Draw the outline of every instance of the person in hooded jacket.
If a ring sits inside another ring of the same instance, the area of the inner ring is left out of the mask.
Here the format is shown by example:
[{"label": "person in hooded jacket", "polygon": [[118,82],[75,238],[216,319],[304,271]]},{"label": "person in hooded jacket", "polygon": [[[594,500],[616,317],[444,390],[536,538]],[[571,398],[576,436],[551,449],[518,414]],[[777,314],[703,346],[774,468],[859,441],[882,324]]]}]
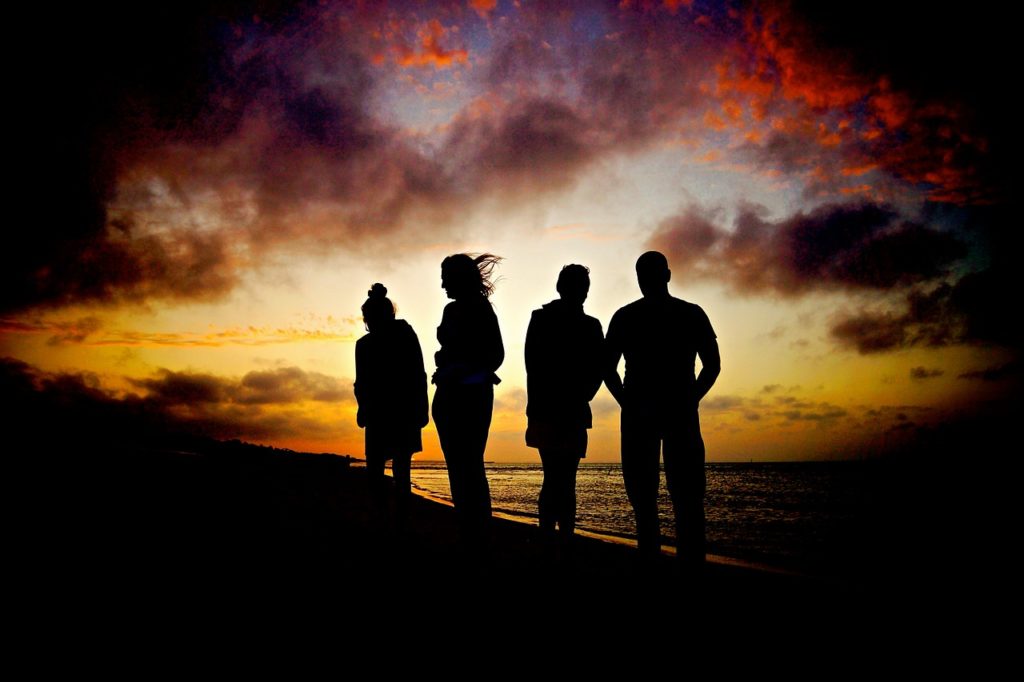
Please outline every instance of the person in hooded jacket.
[{"label": "person in hooded jacket", "polygon": [[372,497],[379,516],[386,516],[388,507],[385,463],[391,459],[395,488],[395,524],[400,530],[406,526],[411,495],[410,467],[413,454],[422,451],[421,429],[428,423],[427,385],[422,353],[417,335],[407,322],[396,318],[396,307],[387,297],[387,290],[381,283],[373,285],[361,310],[368,333],[356,342],[356,377],[354,391],[358,405],[357,424],[365,430],[365,453]]},{"label": "person in hooded jacket", "polygon": [[592,427],[591,401],[602,383],[602,353],[603,333],[600,321],[584,313],[583,306],[590,288],[589,270],[582,265],[570,264],[561,269],[556,287],[560,297],[533,312],[528,329],[525,347],[528,398],[526,444],[539,450],[544,473],[543,484],[539,499],[539,525],[548,538],[558,537],[564,546],[568,546],[574,533],[576,514],[576,476],[581,458],[585,458],[588,442],[587,430]]}]

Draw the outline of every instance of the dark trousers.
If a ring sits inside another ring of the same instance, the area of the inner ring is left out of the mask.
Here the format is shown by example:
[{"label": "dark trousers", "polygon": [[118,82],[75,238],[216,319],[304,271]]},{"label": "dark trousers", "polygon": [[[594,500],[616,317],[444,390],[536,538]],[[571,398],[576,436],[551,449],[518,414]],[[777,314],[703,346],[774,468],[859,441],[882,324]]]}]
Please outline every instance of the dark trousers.
[{"label": "dark trousers", "polygon": [[539,524],[542,530],[553,533],[557,522],[559,533],[564,541],[573,536],[576,516],[576,476],[581,457],[580,453],[554,448],[540,448],[539,452],[543,467],[544,477],[539,500]]},{"label": "dark trousers", "polygon": [[[412,453],[396,454],[392,459],[392,467],[395,490],[395,523],[396,529],[403,529],[407,526],[411,496],[411,465]],[[385,472],[386,458],[377,456],[369,456],[367,460],[367,467],[370,489],[375,513],[382,523],[386,523],[389,516],[387,488],[388,484]]]},{"label": "dark trousers", "polygon": [[432,413],[447,466],[452,498],[464,540],[473,543],[485,541],[491,512],[491,502],[484,464],[484,457],[493,407],[493,386],[489,384],[457,385],[438,386],[433,402]]},{"label": "dark trousers", "polygon": [[652,554],[660,551],[660,531],[658,515],[659,461],[663,453],[668,490],[674,506],[678,556],[685,562],[703,561],[705,550],[705,528],[704,499],[706,484],[704,465],[705,449],[700,432],[699,417],[696,410],[682,410],[670,416],[656,416],[649,411],[624,408],[621,415],[621,448],[623,476],[627,494],[635,513],[639,548],[641,552]]}]

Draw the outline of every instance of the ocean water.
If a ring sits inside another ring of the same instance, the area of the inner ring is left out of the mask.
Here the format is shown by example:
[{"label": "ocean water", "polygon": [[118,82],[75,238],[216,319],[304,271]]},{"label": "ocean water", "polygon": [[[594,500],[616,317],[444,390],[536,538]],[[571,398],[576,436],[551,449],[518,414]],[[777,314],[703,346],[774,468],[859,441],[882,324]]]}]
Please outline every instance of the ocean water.
[{"label": "ocean water", "polygon": [[[853,572],[862,561],[869,539],[868,523],[874,496],[869,466],[865,462],[797,463],[706,464],[707,494],[705,499],[708,552],[818,575],[841,575]],[[626,496],[619,464],[583,462],[577,478],[577,524],[580,529],[620,537],[635,538],[634,517]],[[493,510],[536,523],[537,498],[544,478],[539,463],[507,464],[487,464]],[[434,496],[450,500],[447,471],[443,463],[413,462],[412,476],[413,486]],[[671,502],[662,475],[659,504],[663,535],[671,542],[675,536]]]}]

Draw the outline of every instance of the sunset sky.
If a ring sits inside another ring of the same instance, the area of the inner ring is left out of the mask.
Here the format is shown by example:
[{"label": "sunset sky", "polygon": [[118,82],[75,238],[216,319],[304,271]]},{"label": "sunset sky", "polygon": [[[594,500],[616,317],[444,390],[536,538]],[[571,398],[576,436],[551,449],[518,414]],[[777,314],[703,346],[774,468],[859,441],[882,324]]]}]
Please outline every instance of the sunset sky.
[{"label": "sunset sky", "polygon": [[[578,262],[591,268],[592,288],[585,309],[605,325],[617,308],[639,297],[633,265],[644,250],[661,249],[672,263],[671,293],[704,307],[719,337],[724,371],[700,409],[709,461],[855,458],[898,449],[923,429],[997,406],[1020,394],[1019,333],[1014,328],[1018,226],[1007,218],[1003,34],[998,15],[891,17],[878,2],[825,13],[818,3],[673,1],[657,2],[248,2],[239,0],[147,9],[83,8],[57,22],[35,17],[47,62],[23,77],[26,161],[12,199],[26,212],[3,256],[0,349],[6,372],[29,377],[39,389],[75,382],[112,401],[131,401],[203,434],[299,449],[363,455],[352,390],[355,340],[365,333],[359,311],[370,285],[380,281],[419,336],[430,369],[444,298],[438,265],[450,253],[488,251],[504,257],[494,303],[506,346],[487,458],[526,461],[523,343],[531,311],[552,299],[560,266]],[[618,408],[603,387],[594,403],[591,460],[618,460]],[[424,460],[441,457],[433,424],[424,436]]]}]

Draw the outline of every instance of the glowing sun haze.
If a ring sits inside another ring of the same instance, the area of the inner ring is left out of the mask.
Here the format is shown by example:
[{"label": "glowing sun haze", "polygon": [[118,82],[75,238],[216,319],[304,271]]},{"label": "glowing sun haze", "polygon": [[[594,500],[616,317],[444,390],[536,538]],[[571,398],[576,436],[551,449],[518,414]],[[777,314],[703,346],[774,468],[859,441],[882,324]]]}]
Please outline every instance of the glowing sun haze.
[{"label": "glowing sun haze", "polygon": [[[1017,387],[1019,335],[993,306],[1011,277],[1003,245],[998,135],[976,100],[916,78],[917,62],[872,60],[821,28],[837,24],[793,2],[492,2],[227,2],[204,11],[136,10],[89,17],[66,49],[88,46],[72,69],[85,103],[81,121],[53,134],[65,165],[52,181],[65,196],[6,257],[0,348],[9,365],[41,382],[64,374],[116,400],[132,397],[199,432],[304,450],[363,454],[352,391],[355,341],[364,331],[359,309],[372,282],[381,282],[419,336],[429,368],[445,298],[439,264],[448,253],[489,251],[505,257],[493,299],[507,347],[487,457],[526,461],[523,342],[530,312],[555,297],[554,282],[564,263],[589,266],[593,285],[585,308],[606,326],[615,309],[639,297],[633,263],[648,248],[665,252],[673,270],[671,293],[705,308],[720,339],[724,372],[700,409],[710,461],[865,457],[898,446],[917,430],[1008,397]],[[618,460],[618,410],[603,388],[594,403],[591,459]],[[441,457],[431,424],[421,458]]]}]

